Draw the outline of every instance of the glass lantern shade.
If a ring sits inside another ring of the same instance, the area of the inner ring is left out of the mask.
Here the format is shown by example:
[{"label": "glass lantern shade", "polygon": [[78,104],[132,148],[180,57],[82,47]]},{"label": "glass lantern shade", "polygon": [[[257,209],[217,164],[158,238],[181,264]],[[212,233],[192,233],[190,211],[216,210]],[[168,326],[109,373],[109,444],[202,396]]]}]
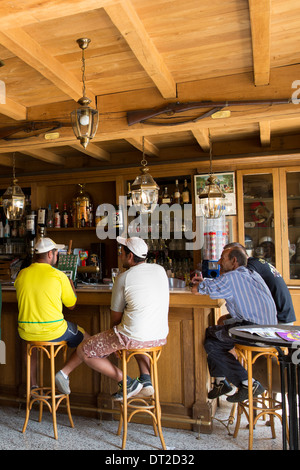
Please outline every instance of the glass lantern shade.
[{"label": "glass lantern shade", "polygon": [[24,213],[25,203],[25,196],[21,188],[13,182],[13,185],[9,187],[6,191],[3,196],[3,207],[5,215],[8,220],[20,220]]},{"label": "glass lantern shade", "polygon": [[159,187],[154,180],[152,176],[148,173],[149,169],[145,167],[141,169],[141,175],[138,175],[135,180],[131,186],[132,200],[134,205],[138,207],[141,213],[152,213],[155,208],[158,201],[158,195]]},{"label": "glass lantern shade", "polygon": [[76,137],[80,142],[83,147],[86,148],[90,140],[94,137],[98,127],[98,111],[88,106],[84,106],[71,112],[71,121],[73,130]]},{"label": "glass lantern shade", "polygon": [[205,218],[212,219],[220,218],[224,212],[226,208],[225,201],[225,196],[222,192],[217,183],[217,178],[211,175],[207,180],[206,185],[202,192],[199,194],[200,204],[201,209],[203,214]]}]

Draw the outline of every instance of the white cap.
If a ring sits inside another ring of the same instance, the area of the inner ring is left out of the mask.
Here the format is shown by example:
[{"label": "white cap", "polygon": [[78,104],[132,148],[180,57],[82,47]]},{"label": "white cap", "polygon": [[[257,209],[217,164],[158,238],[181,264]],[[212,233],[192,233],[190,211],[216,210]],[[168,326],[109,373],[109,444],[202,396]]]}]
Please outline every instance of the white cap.
[{"label": "white cap", "polygon": [[52,239],[48,238],[42,238],[35,244],[34,248],[34,252],[38,254],[40,254],[48,252],[51,250],[55,249],[57,250],[64,249],[65,247],[65,245],[61,244],[56,244]]},{"label": "white cap", "polygon": [[117,238],[117,242],[122,245],[127,246],[128,249],[137,256],[144,259],[146,258],[148,250],[148,247],[144,240],[138,237],[125,238],[118,236]]}]

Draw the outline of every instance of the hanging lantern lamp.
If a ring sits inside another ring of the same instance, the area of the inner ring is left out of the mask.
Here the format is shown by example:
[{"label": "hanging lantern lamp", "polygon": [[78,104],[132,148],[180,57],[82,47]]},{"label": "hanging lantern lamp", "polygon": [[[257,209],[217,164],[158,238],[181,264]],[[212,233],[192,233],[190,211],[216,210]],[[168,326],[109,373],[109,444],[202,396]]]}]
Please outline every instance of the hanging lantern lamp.
[{"label": "hanging lantern lamp", "polygon": [[144,136],[143,138],[143,158],[141,162],[142,167],[140,170],[141,174],[137,176],[135,180],[131,186],[132,199],[133,203],[138,209],[142,213],[152,213],[155,208],[158,201],[158,197],[159,187],[152,177],[149,173],[149,169],[147,166],[147,162],[145,158],[144,143]]},{"label": "hanging lantern lamp", "polygon": [[98,123],[99,115],[98,110],[92,108],[88,105],[92,102],[86,95],[85,78],[85,61],[84,52],[87,48],[91,40],[87,38],[81,38],[76,41],[82,50],[82,70],[83,95],[78,101],[78,103],[81,107],[71,112],[71,120],[73,131],[76,137],[80,142],[83,147],[86,148],[90,140],[94,137],[98,127]]},{"label": "hanging lantern lamp", "polygon": [[216,219],[221,217],[224,212],[226,208],[225,199],[225,194],[221,190],[219,186],[217,177],[213,175],[212,170],[212,144],[210,141],[210,175],[206,182],[205,187],[199,195],[201,211],[205,218],[210,219]]},{"label": "hanging lantern lamp", "polygon": [[7,219],[13,221],[21,219],[24,213],[25,203],[25,196],[21,188],[17,184],[17,180],[15,176],[15,153],[13,153],[13,178],[12,185],[8,187],[4,194],[2,199],[4,212]]}]

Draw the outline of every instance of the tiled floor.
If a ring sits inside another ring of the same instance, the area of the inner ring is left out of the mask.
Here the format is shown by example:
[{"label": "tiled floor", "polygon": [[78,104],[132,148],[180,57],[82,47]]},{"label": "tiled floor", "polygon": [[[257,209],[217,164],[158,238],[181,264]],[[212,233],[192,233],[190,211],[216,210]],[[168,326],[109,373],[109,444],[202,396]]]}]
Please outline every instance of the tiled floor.
[{"label": "tiled floor", "polygon": [[[62,414],[58,416],[58,440],[54,440],[51,416],[47,410],[45,410],[42,423],[38,423],[36,410],[31,411],[30,419],[25,434],[21,433],[25,415],[24,404],[21,409],[0,406],[0,450],[108,450],[119,451],[121,447],[121,437],[116,435],[118,421],[104,421],[83,417],[73,416],[75,428],[70,428],[67,416]],[[196,432],[173,429],[164,427],[163,432],[166,444],[169,449],[181,451],[188,450],[248,450],[248,431],[244,417],[237,439],[230,435],[224,425],[217,420],[214,420],[213,434],[203,434],[199,436]],[[129,423],[126,451],[134,451],[141,450],[156,451],[161,449],[159,438],[154,437],[152,426]],[[282,450],[281,427],[280,420],[275,418],[277,435],[276,439],[271,439],[271,429],[260,419],[254,432],[254,450]],[[225,399],[221,401],[215,417],[220,420],[229,418],[230,406]],[[234,424],[229,428],[233,432]]]}]

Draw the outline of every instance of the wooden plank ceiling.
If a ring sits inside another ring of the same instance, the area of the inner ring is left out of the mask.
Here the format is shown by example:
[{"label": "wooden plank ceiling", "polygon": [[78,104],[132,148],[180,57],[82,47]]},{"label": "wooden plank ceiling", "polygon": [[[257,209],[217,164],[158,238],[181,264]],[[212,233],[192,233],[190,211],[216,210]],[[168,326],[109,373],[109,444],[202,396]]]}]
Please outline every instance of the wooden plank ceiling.
[{"label": "wooden plank ceiling", "polygon": [[[300,39],[300,3],[296,0],[103,0],[0,0],[0,59],[4,64],[0,69],[0,78],[6,85],[6,102],[0,106],[0,176],[10,174],[14,152],[18,175],[31,173],[83,168],[104,168],[139,164],[141,159],[142,137],[145,136],[145,149],[149,164],[172,161],[207,161],[211,141],[214,158],[246,158],[246,155],[299,154],[300,105],[293,103],[270,105],[227,106],[228,115],[222,117],[214,115],[191,122],[209,109],[199,109],[175,115],[164,114],[155,120],[128,126],[127,111],[164,106],[169,103],[199,101],[251,101],[289,99],[300,96]],[[76,139],[70,125],[70,112],[77,107],[77,101],[82,95],[81,51],[75,41],[83,36],[92,40],[85,53],[86,63],[86,93],[100,113],[97,134],[85,150]],[[63,126],[56,131],[42,132],[36,136],[16,134],[7,140],[2,137],[9,127],[20,126],[28,121],[60,121]],[[162,124],[172,124],[180,119],[180,124],[168,126]]]}]

